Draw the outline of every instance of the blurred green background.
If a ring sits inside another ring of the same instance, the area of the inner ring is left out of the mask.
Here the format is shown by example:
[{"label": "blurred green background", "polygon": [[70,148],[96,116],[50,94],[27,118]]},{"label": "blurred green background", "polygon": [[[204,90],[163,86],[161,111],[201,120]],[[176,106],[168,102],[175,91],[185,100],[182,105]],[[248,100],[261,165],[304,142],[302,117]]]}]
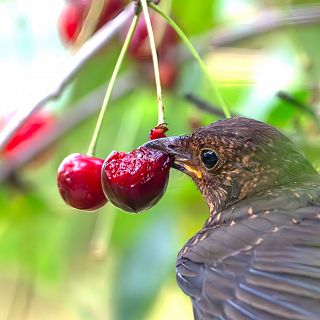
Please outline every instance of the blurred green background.
[{"label": "blurred green background", "polygon": [[[126,214],[109,204],[95,213],[78,212],[65,205],[59,196],[56,184],[56,170],[63,158],[73,152],[86,153],[98,114],[94,113],[66,132],[49,147],[42,151],[37,159],[24,165],[5,179],[1,178],[0,193],[0,319],[48,320],[55,319],[111,319],[122,320],[193,319],[190,301],[178,288],[175,282],[175,256],[187,239],[200,229],[208,215],[208,210],[195,186],[182,174],[172,171],[167,192],[161,201],[146,213],[135,215]],[[232,113],[258,119],[273,124],[295,141],[318,169],[320,166],[319,104],[320,94],[319,80],[320,70],[320,1],[226,0],[172,0],[162,0],[162,4],[201,51],[212,75],[215,79]],[[43,96],[50,85],[55,84],[68,58],[72,59],[74,52],[63,47],[57,33],[57,19],[64,5],[63,0],[0,0],[0,7],[0,98],[0,116],[28,107]],[[149,131],[157,123],[157,105],[155,88],[148,76],[143,75],[146,68],[129,57],[121,69],[122,81],[116,83],[115,92],[129,81],[131,88],[112,101],[107,112],[98,146],[97,156],[104,158],[113,150],[128,151],[144,143],[148,138]],[[197,107],[185,99],[186,93],[191,93],[215,105],[216,101],[209,83],[182,45],[181,53],[174,58],[179,70],[175,87],[163,91],[163,96],[170,135],[184,134],[201,125],[205,125],[220,118],[200,111]],[[58,98],[45,106],[54,116],[57,123],[70,121],[86,110],[100,106],[102,102],[94,94],[105,90],[122,42],[117,37],[87,63]],[[280,90],[286,91],[293,102],[275,96]],[[8,164],[3,156],[0,165],[0,171],[5,171]],[[28,143],[23,152],[27,152],[35,146]],[[276,19],[279,23],[269,29]]]}]

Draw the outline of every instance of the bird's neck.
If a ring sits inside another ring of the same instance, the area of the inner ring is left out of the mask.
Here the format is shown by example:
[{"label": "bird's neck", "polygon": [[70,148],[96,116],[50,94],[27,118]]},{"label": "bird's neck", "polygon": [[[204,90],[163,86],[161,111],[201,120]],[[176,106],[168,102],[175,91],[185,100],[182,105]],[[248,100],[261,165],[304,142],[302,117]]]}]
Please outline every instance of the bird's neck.
[{"label": "bird's neck", "polygon": [[283,210],[294,207],[299,208],[303,206],[320,206],[320,180],[314,180],[312,181],[308,181],[301,183],[294,183],[291,185],[283,186],[279,186],[263,190],[251,196],[235,202],[223,205],[219,202],[207,201],[210,211],[210,216],[206,224],[207,227],[219,224],[227,221],[232,222],[233,220],[242,219],[255,214],[256,212],[263,213],[267,213],[274,210]]}]

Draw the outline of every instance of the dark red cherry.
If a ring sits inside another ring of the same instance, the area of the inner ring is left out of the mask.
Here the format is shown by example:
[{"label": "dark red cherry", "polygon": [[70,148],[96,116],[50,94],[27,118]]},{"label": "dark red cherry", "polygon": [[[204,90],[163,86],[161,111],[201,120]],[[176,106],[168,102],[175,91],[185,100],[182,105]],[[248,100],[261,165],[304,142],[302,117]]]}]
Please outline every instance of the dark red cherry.
[{"label": "dark red cherry", "polygon": [[[31,145],[29,144],[37,143],[37,140],[48,133],[52,129],[55,124],[56,120],[54,116],[50,111],[40,110],[29,117],[26,121],[17,131],[7,143],[1,153],[5,157],[18,157]],[[10,114],[3,121],[4,125],[6,125],[14,115]]]},{"label": "dark red cherry", "polygon": [[176,82],[178,76],[179,70],[179,68],[177,64],[171,61],[167,60],[160,60],[159,63],[159,68],[161,84],[163,88],[168,89],[168,90],[173,88]]},{"label": "dark red cherry", "polygon": [[66,4],[61,13],[59,17],[58,23],[58,27],[59,33],[61,39],[65,45],[71,45],[75,42],[80,31],[84,20],[90,5],[88,0],[81,0],[77,1],[71,1]]},{"label": "dark red cherry", "polygon": [[106,0],[105,3],[103,10],[100,16],[98,24],[96,30],[100,29],[101,27],[116,16],[122,11],[124,7],[124,3],[123,0]]},{"label": "dark red cherry", "polygon": [[[137,60],[146,60],[151,59],[151,52],[146,24],[145,19],[143,15],[141,15],[137,26],[134,34],[131,40],[128,50],[129,55]],[[156,45],[157,45],[157,52],[159,56],[164,55],[168,48],[173,45],[177,43],[177,36],[173,28],[167,24],[160,16],[151,13],[151,21],[154,33]]]},{"label": "dark red cherry", "polygon": [[169,177],[169,173],[170,167],[173,162],[173,158],[166,154],[160,151],[140,147],[128,153],[114,151],[104,162],[102,170],[102,186],[106,196],[114,205],[128,212],[139,212],[149,209],[159,201],[163,195],[166,189]]},{"label": "dark red cherry", "polygon": [[[58,23],[59,33],[62,40],[66,45],[72,45],[76,40],[79,34],[82,27],[84,21],[89,10],[91,5],[91,0],[70,0],[63,9],[60,15]],[[96,31],[102,27],[106,23],[116,16],[124,7],[124,2],[121,0],[105,0],[104,6],[97,22],[97,25],[94,31]]]},{"label": "dark red cherry", "polygon": [[93,211],[103,206],[107,201],[107,200],[102,190],[101,181],[101,171],[104,160],[99,158],[76,153],[70,155],[63,160],[58,169],[57,179],[59,191],[62,197],[66,203],[74,208],[84,210]]}]

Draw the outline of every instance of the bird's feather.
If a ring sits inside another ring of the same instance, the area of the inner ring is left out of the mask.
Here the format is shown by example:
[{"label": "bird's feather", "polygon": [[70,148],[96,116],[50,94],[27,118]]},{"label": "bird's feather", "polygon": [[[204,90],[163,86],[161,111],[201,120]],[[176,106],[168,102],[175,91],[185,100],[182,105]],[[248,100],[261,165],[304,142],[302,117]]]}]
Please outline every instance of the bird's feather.
[{"label": "bird's feather", "polygon": [[203,320],[218,319],[320,319],[320,210],[319,206],[307,203],[282,201],[289,197],[288,192],[283,192],[268,202],[273,211],[267,210],[264,201],[250,200],[250,207],[244,203],[223,213],[222,217],[229,217],[219,224],[215,223],[208,225],[189,241],[179,255],[177,263],[177,281],[182,290],[191,297],[193,303],[195,319]]}]

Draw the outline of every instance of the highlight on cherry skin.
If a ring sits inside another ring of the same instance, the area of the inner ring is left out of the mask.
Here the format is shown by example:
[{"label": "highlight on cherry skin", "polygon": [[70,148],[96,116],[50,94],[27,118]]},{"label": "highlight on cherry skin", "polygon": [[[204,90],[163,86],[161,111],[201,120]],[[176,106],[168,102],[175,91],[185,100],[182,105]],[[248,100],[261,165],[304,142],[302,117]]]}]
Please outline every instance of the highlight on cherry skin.
[{"label": "highlight on cherry skin", "polygon": [[65,158],[60,165],[58,169],[57,179],[58,187],[61,196],[67,204],[76,209],[91,211],[97,210],[106,204],[107,200],[102,190],[101,181],[101,171],[104,160],[99,158],[78,153],[74,153]]},{"label": "highlight on cherry skin", "polygon": [[168,182],[170,168],[173,162],[173,158],[167,154],[157,150],[148,149],[142,146],[128,153],[114,151],[104,162],[102,170],[102,187],[106,196],[111,203],[125,211],[135,213],[147,210],[156,204],[162,197],[165,192]]},{"label": "highlight on cherry skin", "polygon": [[[68,46],[74,44],[79,34],[86,17],[90,8],[92,0],[68,0],[65,6],[62,10],[58,22],[58,29],[60,37],[64,44]],[[105,0],[105,4],[99,17],[97,23],[95,30],[96,31],[109,21],[119,14],[124,7],[124,2],[121,0]]]}]

